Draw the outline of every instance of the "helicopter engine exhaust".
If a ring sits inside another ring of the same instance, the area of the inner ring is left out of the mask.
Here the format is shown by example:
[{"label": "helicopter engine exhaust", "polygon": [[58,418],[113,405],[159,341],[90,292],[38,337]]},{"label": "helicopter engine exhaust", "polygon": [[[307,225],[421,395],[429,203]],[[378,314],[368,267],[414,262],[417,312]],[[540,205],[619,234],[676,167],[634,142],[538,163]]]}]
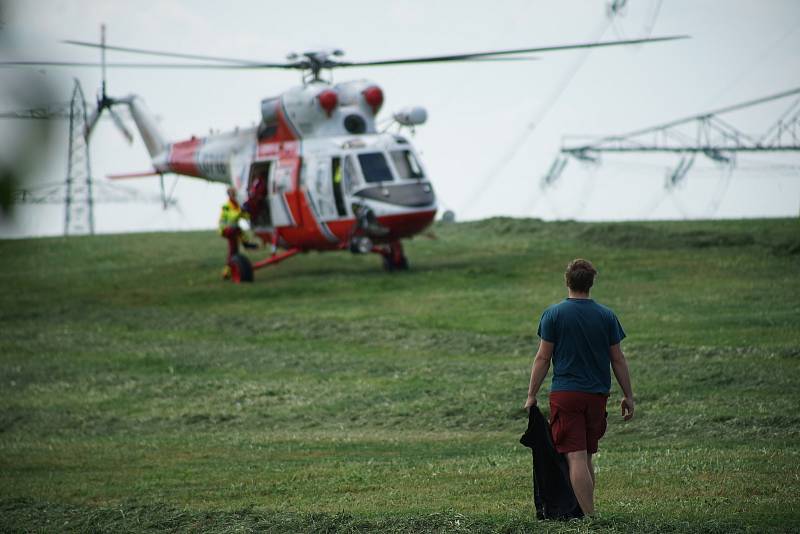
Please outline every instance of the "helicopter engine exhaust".
[{"label": "helicopter engine exhaust", "polygon": [[278,124],[278,110],[280,103],[280,97],[272,97],[270,98],[266,98],[261,101],[261,113],[263,122],[268,125]]},{"label": "helicopter engine exhaust", "polygon": [[279,121],[278,112],[280,105],[280,97],[269,97],[271,98],[266,98],[261,101],[261,113],[262,119],[258,126],[257,134],[259,139],[272,136],[276,130]]}]

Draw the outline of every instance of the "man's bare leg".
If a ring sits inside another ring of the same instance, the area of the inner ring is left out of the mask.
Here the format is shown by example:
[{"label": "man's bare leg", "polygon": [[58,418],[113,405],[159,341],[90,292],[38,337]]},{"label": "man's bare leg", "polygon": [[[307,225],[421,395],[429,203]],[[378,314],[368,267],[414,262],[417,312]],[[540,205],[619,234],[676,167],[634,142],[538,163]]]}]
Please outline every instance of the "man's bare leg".
[{"label": "man's bare leg", "polygon": [[593,477],[590,468],[589,457],[586,450],[565,453],[569,468],[571,484],[576,497],[581,508],[585,515],[590,516],[594,514],[593,495]]},{"label": "man's bare leg", "polygon": [[587,460],[588,466],[592,480],[593,489],[594,488],[596,484],[596,476],[592,461],[592,454],[587,454]]}]

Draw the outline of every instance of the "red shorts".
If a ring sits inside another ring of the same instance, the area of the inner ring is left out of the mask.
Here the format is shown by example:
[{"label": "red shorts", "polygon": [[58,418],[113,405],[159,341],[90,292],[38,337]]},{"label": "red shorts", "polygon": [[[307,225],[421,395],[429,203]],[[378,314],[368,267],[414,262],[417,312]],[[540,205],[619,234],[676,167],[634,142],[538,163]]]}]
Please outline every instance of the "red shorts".
[{"label": "red shorts", "polygon": [[560,453],[564,453],[585,450],[590,454],[596,453],[598,449],[598,441],[604,435],[607,425],[607,415],[606,406],[608,395],[603,394],[567,391],[556,391],[550,393],[550,422],[552,439],[556,450]]}]

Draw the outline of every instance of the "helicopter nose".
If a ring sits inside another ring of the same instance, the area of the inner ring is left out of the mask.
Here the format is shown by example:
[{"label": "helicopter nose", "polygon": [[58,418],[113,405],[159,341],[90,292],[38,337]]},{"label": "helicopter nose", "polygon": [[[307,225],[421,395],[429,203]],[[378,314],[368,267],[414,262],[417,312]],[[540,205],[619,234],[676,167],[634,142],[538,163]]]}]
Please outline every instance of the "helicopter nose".
[{"label": "helicopter nose", "polygon": [[398,206],[418,208],[432,206],[435,201],[435,195],[432,186],[428,183],[421,183],[393,185],[388,185],[369,187],[356,192],[354,196],[378,201]]}]

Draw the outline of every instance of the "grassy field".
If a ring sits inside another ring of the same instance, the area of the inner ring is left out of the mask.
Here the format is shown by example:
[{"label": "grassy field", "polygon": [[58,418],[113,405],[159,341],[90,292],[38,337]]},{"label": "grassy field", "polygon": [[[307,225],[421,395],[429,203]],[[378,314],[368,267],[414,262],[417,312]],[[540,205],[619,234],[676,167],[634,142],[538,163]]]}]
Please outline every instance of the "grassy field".
[{"label": "grassy field", "polygon": [[[0,241],[0,531],[218,531],[663,532],[800,531],[800,222],[796,220],[606,224],[494,219],[435,227],[436,239],[418,238],[407,245],[412,272],[384,274],[377,257],[309,253],[257,274],[255,284],[235,286],[218,279],[226,244],[212,232]],[[524,403],[540,311],[564,297],[563,268],[574,256],[590,258],[601,271],[592,296],[616,310],[629,336],[624,343],[638,404],[636,419],[624,424],[617,413],[618,387],[614,384],[609,429],[597,459],[597,519],[568,523],[537,523],[531,501],[531,453],[517,442],[525,427]]]}]

